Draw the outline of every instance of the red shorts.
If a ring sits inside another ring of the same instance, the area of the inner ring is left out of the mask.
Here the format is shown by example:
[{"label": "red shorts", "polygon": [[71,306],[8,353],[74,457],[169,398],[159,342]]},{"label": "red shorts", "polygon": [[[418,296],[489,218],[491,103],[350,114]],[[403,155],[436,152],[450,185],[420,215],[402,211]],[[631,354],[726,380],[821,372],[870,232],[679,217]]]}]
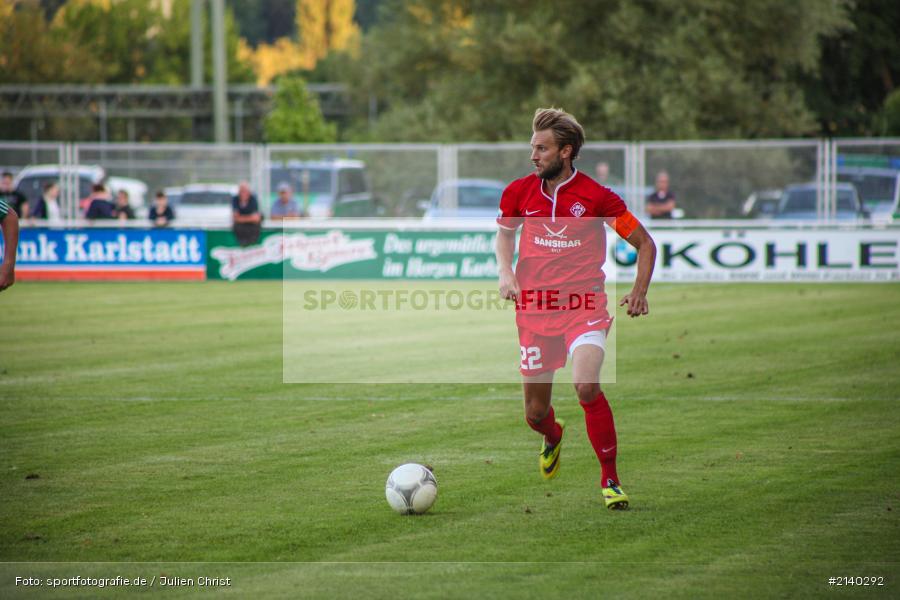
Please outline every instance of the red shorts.
[{"label": "red shorts", "polygon": [[564,312],[554,315],[536,315],[530,316],[523,313],[517,313],[517,321],[521,353],[520,371],[523,376],[535,376],[545,372],[558,370],[566,365],[567,357],[571,344],[587,332],[603,332],[604,336],[599,344],[605,348],[605,336],[612,324],[612,319],[607,311],[604,294],[604,302],[591,311],[577,311]]}]

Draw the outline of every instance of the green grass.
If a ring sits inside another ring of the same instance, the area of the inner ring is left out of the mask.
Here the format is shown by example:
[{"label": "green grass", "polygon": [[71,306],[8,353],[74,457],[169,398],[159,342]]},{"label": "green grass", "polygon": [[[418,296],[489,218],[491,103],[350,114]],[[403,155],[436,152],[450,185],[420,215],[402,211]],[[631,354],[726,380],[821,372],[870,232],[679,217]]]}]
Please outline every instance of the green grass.
[{"label": "green grass", "polygon": [[[524,423],[517,384],[282,384],[282,287],[271,283],[139,284],[19,284],[0,296],[0,559],[0,597],[96,597],[97,589],[29,590],[14,586],[15,575],[232,576],[231,597],[516,597],[810,597],[859,595],[896,596],[900,558],[900,410],[900,285],[672,285],[653,288],[650,319],[630,320],[619,314],[617,383],[604,386],[616,414],[620,446],[620,474],[633,503],[628,513],[610,513],[600,506],[597,464],[581,424],[581,411],[568,384],[556,388],[556,411],[571,423],[559,478],[547,483],[537,475],[538,438]],[[392,466],[411,460],[433,464],[440,487],[438,502],[425,517],[401,517],[389,511],[381,489]],[[884,588],[829,588],[828,576],[884,576]],[[359,335],[390,340],[392,322],[369,318]],[[471,346],[484,345],[485,330],[472,327]],[[198,589],[180,588],[165,597],[197,594]]]}]

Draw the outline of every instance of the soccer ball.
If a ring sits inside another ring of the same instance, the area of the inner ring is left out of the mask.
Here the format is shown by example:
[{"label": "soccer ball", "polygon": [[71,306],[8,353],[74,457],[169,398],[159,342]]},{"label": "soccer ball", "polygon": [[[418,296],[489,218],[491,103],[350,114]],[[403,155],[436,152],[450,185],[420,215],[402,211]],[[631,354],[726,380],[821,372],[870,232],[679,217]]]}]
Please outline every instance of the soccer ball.
[{"label": "soccer ball", "polygon": [[397,512],[401,514],[421,514],[427,511],[434,503],[437,493],[437,483],[433,473],[427,468],[417,463],[409,463],[400,466],[393,470],[387,479],[385,493],[389,505]]}]

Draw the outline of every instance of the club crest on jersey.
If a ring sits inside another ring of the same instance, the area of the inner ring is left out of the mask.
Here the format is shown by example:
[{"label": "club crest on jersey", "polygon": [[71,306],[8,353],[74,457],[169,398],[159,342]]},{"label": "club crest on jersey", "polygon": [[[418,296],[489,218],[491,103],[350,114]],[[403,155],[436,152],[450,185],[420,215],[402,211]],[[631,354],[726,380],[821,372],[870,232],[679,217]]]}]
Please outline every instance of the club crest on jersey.
[{"label": "club crest on jersey", "polygon": [[577,202],[571,206],[570,211],[575,217],[581,217],[586,211],[585,207],[579,202]]}]

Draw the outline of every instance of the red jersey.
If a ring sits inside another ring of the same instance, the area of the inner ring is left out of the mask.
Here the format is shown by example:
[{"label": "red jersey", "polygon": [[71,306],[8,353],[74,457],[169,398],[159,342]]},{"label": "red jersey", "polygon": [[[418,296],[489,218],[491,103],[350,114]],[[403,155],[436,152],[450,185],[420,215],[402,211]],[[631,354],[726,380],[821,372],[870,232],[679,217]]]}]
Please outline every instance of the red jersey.
[{"label": "red jersey", "polygon": [[[502,194],[497,222],[500,227],[514,230],[523,224],[516,275],[522,289],[584,290],[602,283],[605,277],[602,270],[606,255],[606,240],[604,223],[608,223],[626,238],[637,224],[624,203],[617,194],[574,169],[572,176],[559,185],[552,196],[547,193],[540,178],[534,173],[509,184]],[[629,222],[630,228],[614,221],[619,219]]]}]

